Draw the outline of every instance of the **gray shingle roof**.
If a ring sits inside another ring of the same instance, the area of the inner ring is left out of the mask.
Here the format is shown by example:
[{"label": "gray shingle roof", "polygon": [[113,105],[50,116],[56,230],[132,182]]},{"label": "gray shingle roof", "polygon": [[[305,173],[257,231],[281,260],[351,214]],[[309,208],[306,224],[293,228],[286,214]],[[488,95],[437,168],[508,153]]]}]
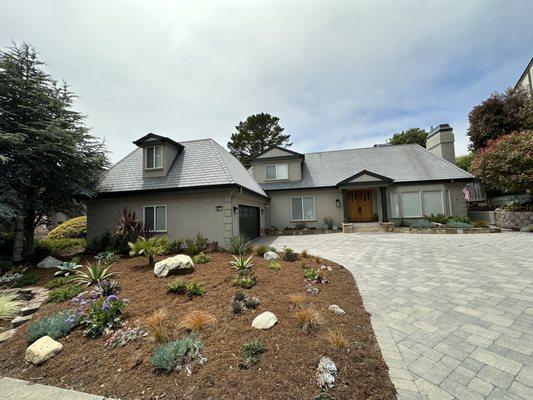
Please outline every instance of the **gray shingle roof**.
[{"label": "gray shingle roof", "polygon": [[227,185],[237,185],[263,196],[267,195],[255,181],[237,159],[212,139],[179,142],[185,147],[177,155],[166,176],[162,177],[143,178],[143,155],[141,147],[136,149],[108,170],[102,177],[97,187],[97,193],[106,193],[130,191],[193,188],[197,187]]},{"label": "gray shingle roof", "polygon": [[404,182],[461,179],[472,179],[473,176],[449,162],[431,153],[424,148],[416,144],[392,145],[388,146],[310,153],[306,153],[302,169],[302,179],[298,181],[272,182],[260,184],[265,190],[309,188],[316,187],[334,187],[340,182],[364,170],[388,177],[393,179],[395,183]]}]

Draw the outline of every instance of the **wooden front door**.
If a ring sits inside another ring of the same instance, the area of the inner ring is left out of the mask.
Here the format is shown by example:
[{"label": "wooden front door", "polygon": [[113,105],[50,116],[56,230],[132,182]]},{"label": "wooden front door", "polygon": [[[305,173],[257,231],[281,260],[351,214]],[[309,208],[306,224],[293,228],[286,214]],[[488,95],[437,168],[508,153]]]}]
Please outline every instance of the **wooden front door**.
[{"label": "wooden front door", "polygon": [[373,221],[372,190],[357,190],[353,191],[348,191],[348,214],[350,222],[362,222]]}]

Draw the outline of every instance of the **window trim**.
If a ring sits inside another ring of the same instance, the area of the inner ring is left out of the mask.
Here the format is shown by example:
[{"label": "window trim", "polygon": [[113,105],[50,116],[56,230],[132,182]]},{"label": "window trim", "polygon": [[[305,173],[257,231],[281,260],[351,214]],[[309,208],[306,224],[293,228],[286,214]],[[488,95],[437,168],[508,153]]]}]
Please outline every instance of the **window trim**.
[{"label": "window trim", "polygon": [[[285,180],[289,180],[289,163],[275,163],[271,164],[266,164],[265,167],[265,181],[274,181]],[[280,166],[281,165],[285,165],[287,168],[287,177],[285,178],[278,178],[278,166]],[[274,166],[276,171],[276,177],[274,178],[268,178],[267,175],[267,168]]]},{"label": "window trim", "polygon": [[[163,168],[163,146],[161,145],[153,145],[145,147],[144,160],[145,158],[145,170],[149,171],[158,170],[162,170]],[[154,167],[148,167],[148,156],[147,156],[149,149],[153,149],[154,154],[153,155]],[[155,150],[157,148],[161,148],[161,166],[155,166],[156,161]]]},{"label": "window trim", "polygon": [[443,198],[443,190],[441,189],[436,189],[432,190],[426,190],[420,191],[422,200],[422,212],[424,216],[429,215],[431,215],[424,212],[426,211],[423,207],[423,201],[424,193],[431,192],[440,192],[441,208],[442,212],[436,214],[441,214],[445,215],[445,206]]},{"label": "window trim", "polygon": [[156,208],[159,207],[164,207],[165,213],[165,221],[164,219],[165,226],[163,230],[159,230],[155,229],[149,231],[151,232],[158,233],[163,233],[167,232],[167,205],[165,204],[157,204],[155,205],[147,205],[143,206],[143,226],[145,226],[146,214],[146,208],[154,208],[154,229],[156,226]]},{"label": "window trim", "polygon": [[402,218],[423,218],[423,215],[406,215],[404,214],[403,205],[403,195],[407,193],[414,193],[418,194],[419,210],[420,214],[422,214],[423,213],[421,191],[404,191],[406,192],[401,192],[401,201],[400,199],[401,205],[401,210]]},{"label": "window trim", "polygon": [[[315,196],[291,196],[290,198],[289,196],[290,212],[290,221],[293,222],[315,222],[317,221],[317,217],[316,206]],[[314,219],[305,219],[305,215],[303,205],[303,199],[306,198],[311,198],[313,199],[313,203]],[[302,207],[302,215],[303,219],[293,219],[293,213],[292,200],[294,199],[301,199]]]}]

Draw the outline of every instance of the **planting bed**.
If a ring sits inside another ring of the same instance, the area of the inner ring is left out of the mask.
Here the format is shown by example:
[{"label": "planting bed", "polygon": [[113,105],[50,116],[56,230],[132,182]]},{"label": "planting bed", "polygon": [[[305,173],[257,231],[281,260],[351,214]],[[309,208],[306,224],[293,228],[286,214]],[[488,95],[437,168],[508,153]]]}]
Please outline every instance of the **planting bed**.
[{"label": "planting bed", "polygon": [[[336,399],[396,399],[395,393],[370,324],[370,316],[365,310],[352,275],[341,266],[323,260],[319,264],[312,256],[306,260],[315,267],[330,265],[333,270],[328,273],[329,284],[315,284],[321,291],[315,296],[306,292],[307,283],[300,261],[290,262],[281,261],[281,270],[268,269],[268,261],[255,256],[253,270],[258,284],[247,291],[250,295],[258,297],[261,303],[257,309],[247,309],[244,314],[234,316],[230,312],[230,302],[237,288],[231,284],[236,272],[228,265],[233,256],[225,253],[210,253],[211,262],[198,265],[194,273],[181,276],[184,280],[195,280],[203,283],[207,293],[189,300],[186,296],[167,293],[166,286],[176,277],[157,278],[142,258],[123,258],[112,268],[121,287],[120,296],[129,299],[124,315],[130,326],[137,322],[142,328],[144,319],[153,312],[163,307],[167,308],[173,340],[184,337],[187,333],[177,327],[186,313],[195,310],[207,311],[217,317],[218,323],[216,329],[198,333],[205,344],[204,353],[208,360],[205,366],[195,366],[191,377],[185,371],[166,373],[154,371],[150,359],[157,344],[151,336],[142,337],[119,348],[109,349],[104,346],[106,337],[87,339],[79,328],[59,340],[65,346],[61,353],[37,367],[24,362],[24,353],[28,345],[28,324],[20,328],[14,337],[0,346],[0,375],[78,390],[115,398],[138,399],[312,399],[322,392],[316,383],[316,368],[321,357],[327,356],[337,364],[336,386],[328,392]],[[320,312],[324,322],[317,330],[305,333],[298,325],[288,298],[289,294],[304,294],[309,304]],[[267,348],[260,362],[244,370],[239,368],[239,352],[244,342],[260,339]],[[261,331],[251,327],[252,320],[263,311],[274,312],[280,322],[268,330]],[[349,345],[343,349],[335,349],[323,338],[329,329],[341,331]],[[65,308],[74,308],[69,302],[44,304],[33,320]],[[38,286],[51,279],[54,270],[40,271]],[[338,316],[327,309],[334,303],[346,311],[346,316]]]}]

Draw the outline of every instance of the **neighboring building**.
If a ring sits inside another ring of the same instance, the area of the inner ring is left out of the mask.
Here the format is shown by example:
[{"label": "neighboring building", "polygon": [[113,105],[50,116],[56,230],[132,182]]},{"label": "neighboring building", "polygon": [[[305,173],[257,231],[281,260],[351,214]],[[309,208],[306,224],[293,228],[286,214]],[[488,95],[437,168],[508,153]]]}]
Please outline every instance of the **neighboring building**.
[{"label": "neighboring building", "polygon": [[515,86],[515,89],[521,87],[527,91],[532,97],[533,95],[533,57],[518,80]]},{"label": "neighboring building", "polygon": [[178,143],[166,137],[150,134],[134,142],[139,147],[110,169],[100,181],[97,198],[88,200],[88,238],[93,237],[107,229],[113,230],[117,213],[125,207],[133,211],[155,232],[167,234],[172,240],[192,236],[199,231],[210,239],[223,243],[231,236],[242,234],[254,239],[267,227],[294,227],[304,224],[308,227],[322,227],[324,217],[334,218],[336,226],[343,222],[386,222],[399,219],[420,219],[429,214],[466,215],[466,205],[463,192],[466,183],[473,181],[473,176],[455,166],[454,139],[452,129],[447,125],[440,125],[430,132],[428,139],[428,150],[416,144],[379,146],[375,147],[302,154],[287,149],[275,147],[256,157],[248,171],[227,151],[211,139]]}]

